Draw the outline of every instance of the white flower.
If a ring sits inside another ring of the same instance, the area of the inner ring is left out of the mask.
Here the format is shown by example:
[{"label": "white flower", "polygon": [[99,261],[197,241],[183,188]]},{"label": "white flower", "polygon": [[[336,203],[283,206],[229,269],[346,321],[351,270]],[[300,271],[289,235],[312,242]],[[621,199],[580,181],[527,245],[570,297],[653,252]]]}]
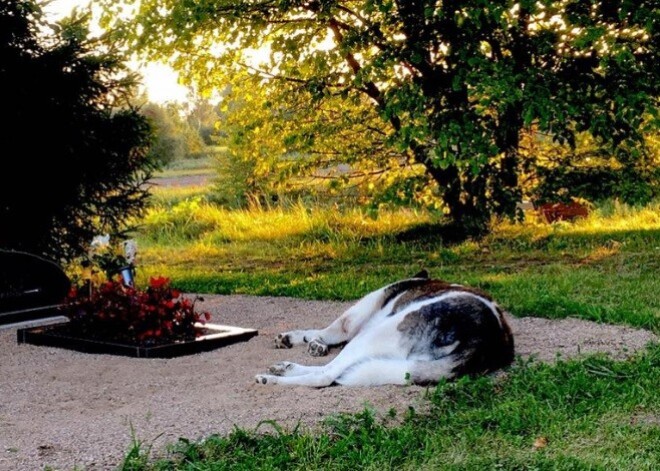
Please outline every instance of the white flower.
[{"label": "white flower", "polygon": [[134,264],[137,253],[137,242],[133,239],[129,239],[123,242],[123,247],[125,255],[127,260],[130,264]]},{"label": "white flower", "polygon": [[110,243],[110,236],[109,234],[105,234],[103,235],[99,235],[94,237],[91,243],[91,247],[96,250],[108,247]]}]

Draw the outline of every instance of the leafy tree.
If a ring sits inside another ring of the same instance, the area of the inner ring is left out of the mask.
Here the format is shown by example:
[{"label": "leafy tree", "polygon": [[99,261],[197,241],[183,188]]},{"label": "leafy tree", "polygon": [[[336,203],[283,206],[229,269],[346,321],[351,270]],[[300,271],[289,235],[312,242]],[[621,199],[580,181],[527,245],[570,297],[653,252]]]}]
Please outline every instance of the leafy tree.
[{"label": "leafy tree", "polygon": [[[429,180],[435,183],[449,216],[467,233],[484,233],[492,214],[514,216],[520,196],[521,134],[527,127],[549,135],[556,142],[573,146],[578,132],[591,133],[599,147],[607,149],[625,166],[641,158],[645,152],[640,132],[643,116],[652,115],[651,124],[657,130],[658,62],[657,48],[660,43],[656,0],[539,0],[505,1],[370,0],[356,1],[318,0],[261,0],[180,2],[173,0],[142,0],[129,23],[116,22],[120,8],[108,0],[107,26],[112,23],[131,46],[153,57],[168,59],[202,88],[232,84],[240,86],[247,101],[261,101],[262,120],[279,119],[281,123],[268,123],[269,146],[287,151],[278,155],[288,159],[291,141],[324,152],[336,147],[343,154],[346,146],[341,132],[333,139],[334,130],[366,126],[357,119],[365,109],[370,132],[354,144],[380,142],[384,152],[376,151],[370,165],[381,170],[394,153],[397,164],[421,167],[425,175],[413,171],[415,181]],[[289,129],[307,118],[302,128],[315,131],[307,137]],[[269,58],[261,62],[255,52],[266,47]],[[377,116],[380,121],[373,129],[371,117]],[[321,142],[333,143],[323,150]]]},{"label": "leafy tree", "polygon": [[[270,90],[266,101],[261,93],[251,93],[244,86],[250,82],[238,79],[221,103],[218,127],[221,133],[217,141],[227,148],[227,156],[219,162],[220,191],[241,190],[249,200],[271,199],[280,194],[321,194],[325,198],[340,199],[375,205],[391,202],[437,207],[440,200],[420,166],[411,161],[406,153],[392,147],[388,141],[393,135],[392,130],[383,129],[382,122],[374,107],[360,97],[347,107],[342,97],[331,97],[316,102],[304,93],[292,93],[286,88]],[[233,176],[239,176],[235,185]]]},{"label": "leafy tree", "polygon": [[164,165],[176,160],[185,158],[185,141],[181,135],[177,132],[176,127],[166,109],[155,103],[147,103],[139,109],[143,115],[147,117],[153,128],[154,132],[153,144],[150,149],[150,157]]},{"label": "leafy tree", "polygon": [[154,129],[154,141],[150,151],[151,157],[162,164],[167,164],[174,161],[203,155],[205,144],[198,128],[192,126],[185,115],[186,111],[182,106],[175,103],[167,103],[163,105],[155,103],[148,103],[141,107],[142,114],[148,118]]},{"label": "leafy tree", "polygon": [[625,150],[613,154],[610,150],[599,145],[590,133],[577,133],[575,147],[552,142],[547,136],[543,137],[538,133],[525,133],[521,142],[521,154],[523,158],[523,166],[529,169],[524,173],[527,184],[523,186],[526,196],[536,203],[567,201],[579,198],[594,202],[610,199],[618,199],[629,205],[646,204],[660,196],[660,150],[657,132],[643,135],[645,152],[635,159],[631,159]]},{"label": "leafy tree", "polygon": [[215,106],[208,100],[198,96],[193,100],[186,116],[186,120],[188,124],[201,138],[204,144],[208,146],[214,145],[215,126],[218,116]]},{"label": "leafy tree", "polygon": [[149,177],[153,164],[145,157],[152,132],[145,119],[134,109],[121,105],[130,93],[133,81],[117,57],[106,44],[105,52],[93,52],[93,45],[87,39],[85,18],[72,19],[54,26],[44,22],[39,4],[30,0],[0,2],[0,97],[5,115],[0,131],[4,160],[3,178],[0,187],[0,248],[27,251],[48,256],[63,263],[84,252],[96,233],[123,231],[128,218],[139,214],[149,194],[143,184]]}]

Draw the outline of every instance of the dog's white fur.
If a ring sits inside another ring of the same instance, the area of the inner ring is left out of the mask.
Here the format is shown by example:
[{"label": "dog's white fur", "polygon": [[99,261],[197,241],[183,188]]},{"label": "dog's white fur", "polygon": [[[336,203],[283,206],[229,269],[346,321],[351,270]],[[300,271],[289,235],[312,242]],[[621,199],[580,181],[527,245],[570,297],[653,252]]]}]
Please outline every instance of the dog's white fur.
[{"label": "dog's white fur", "polygon": [[[270,368],[270,374],[256,375],[256,382],[260,384],[275,384],[323,387],[335,384],[349,386],[372,386],[388,384],[433,383],[442,378],[453,378],[460,375],[496,369],[509,363],[513,356],[513,342],[511,334],[499,307],[484,294],[456,285],[451,285],[435,280],[426,280],[425,272],[418,277],[394,283],[366,295],[326,328],[318,330],[295,330],[278,335],[275,341],[276,347],[283,348],[308,343],[309,352],[316,357],[327,354],[328,346],[347,343],[337,357],[324,366],[307,366],[281,361]],[[486,345],[471,338],[471,324],[478,328],[487,323],[490,329],[502,332],[488,332]],[[502,363],[473,366],[490,354],[507,357]],[[465,322],[473,322],[466,327],[447,326],[447,322],[464,323],[460,309],[466,310]],[[445,332],[457,328],[456,335]]]}]

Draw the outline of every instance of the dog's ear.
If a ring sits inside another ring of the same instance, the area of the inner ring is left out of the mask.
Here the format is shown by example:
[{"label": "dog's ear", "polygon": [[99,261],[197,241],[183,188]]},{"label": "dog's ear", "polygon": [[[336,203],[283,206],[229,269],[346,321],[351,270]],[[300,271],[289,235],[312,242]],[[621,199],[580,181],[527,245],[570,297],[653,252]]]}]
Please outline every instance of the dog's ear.
[{"label": "dog's ear", "polygon": [[422,278],[427,279],[429,278],[429,274],[427,270],[426,269],[422,269],[420,272],[413,276],[413,278]]}]

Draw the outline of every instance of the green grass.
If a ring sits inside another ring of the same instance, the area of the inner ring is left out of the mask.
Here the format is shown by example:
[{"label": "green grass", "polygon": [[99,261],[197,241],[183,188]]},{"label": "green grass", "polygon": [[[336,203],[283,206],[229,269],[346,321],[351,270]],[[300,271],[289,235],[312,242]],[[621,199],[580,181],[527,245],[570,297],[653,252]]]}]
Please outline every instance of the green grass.
[{"label": "green grass", "polygon": [[191,200],[207,201],[209,190],[209,185],[174,186],[170,187],[163,187],[155,185],[151,189],[151,203],[154,207],[161,208],[171,208]]},{"label": "green grass", "polygon": [[523,225],[499,224],[491,236],[479,242],[470,241],[455,245],[443,244],[441,227],[434,225],[432,215],[406,210],[384,212],[373,218],[358,209],[309,208],[301,204],[275,208],[255,208],[248,210],[226,210],[207,202],[202,195],[181,199],[172,191],[144,217],[139,238],[140,258],[139,281],[154,275],[168,275],[177,287],[188,291],[225,294],[234,293],[340,300],[353,300],[382,285],[413,274],[423,267],[436,277],[480,287],[488,291],[516,316],[571,317],[643,327],[660,332],[660,230],[660,204],[644,208],[609,207],[578,223],[548,225],[531,221]]},{"label": "green grass", "polygon": [[[499,224],[488,238],[451,245],[443,243],[444,229],[427,213],[406,210],[383,212],[375,218],[359,210],[294,204],[283,207],[230,211],[213,205],[202,191],[188,198],[166,190],[141,223],[138,282],[152,275],[169,275],[177,287],[196,293],[240,293],[324,299],[349,300],[426,267],[433,276],[484,288],[516,316],[573,317],[646,328],[660,334],[660,203],[637,209],[615,204],[604,205],[583,221],[548,225],[531,219],[523,225]],[[255,430],[236,430],[228,436],[214,436],[196,443],[183,439],[172,447],[172,458],[158,461],[149,457],[149,447],[136,441],[127,454],[123,470],[327,469],[556,470],[660,470],[660,345],[653,345],[626,362],[596,356],[549,365],[534,362],[520,363],[498,378],[463,379],[428,389],[429,410],[409,412],[405,417],[376,418],[370,413],[333,417],[314,434],[306,429],[283,430],[275,423],[266,423]]]},{"label": "green grass", "polygon": [[203,157],[196,159],[187,159],[177,160],[170,163],[164,168],[153,175],[157,178],[168,178],[181,176],[215,174],[213,159],[212,157]]},{"label": "green grass", "polygon": [[332,417],[314,434],[298,429],[284,430],[274,423],[267,423],[255,430],[236,430],[227,437],[213,436],[199,442],[191,442],[184,439],[173,445],[171,458],[151,462],[139,442],[134,445],[124,465],[124,470],[243,470],[266,469],[317,470],[394,469],[465,470],[518,469],[541,470],[651,470],[660,469],[660,396],[657,392],[660,384],[660,346],[656,345],[626,362],[618,362],[596,355],[581,361],[559,361],[555,366],[531,362],[517,364],[504,376],[497,378],[460,379],[428,390],[430,410],[421,413],[411,410],[402,419],[394,416],[378,419],[367,410],[360,414]]}]

